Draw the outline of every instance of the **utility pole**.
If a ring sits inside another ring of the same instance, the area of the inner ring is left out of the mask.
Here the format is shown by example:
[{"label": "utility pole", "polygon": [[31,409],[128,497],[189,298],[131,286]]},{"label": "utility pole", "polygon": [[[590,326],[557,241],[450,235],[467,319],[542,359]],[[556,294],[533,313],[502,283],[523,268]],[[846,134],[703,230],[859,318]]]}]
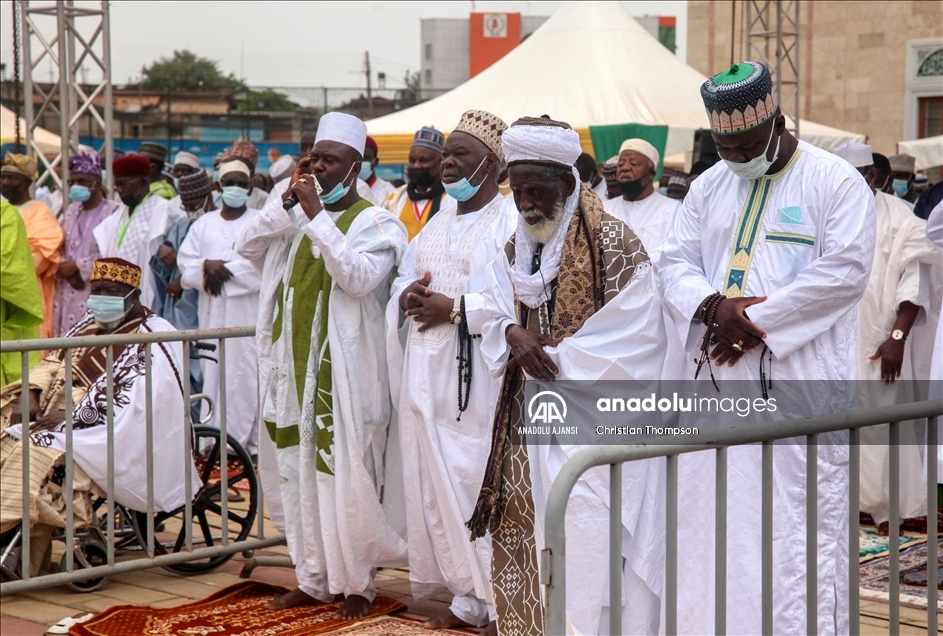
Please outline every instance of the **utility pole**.
[{"label": "utility pole", "polygon": [[371,72],[369,55],[369,51],[365,51],[365,69],[367,88],[368,112],[368,118],[373,118],[373,102],[371,80]]}]

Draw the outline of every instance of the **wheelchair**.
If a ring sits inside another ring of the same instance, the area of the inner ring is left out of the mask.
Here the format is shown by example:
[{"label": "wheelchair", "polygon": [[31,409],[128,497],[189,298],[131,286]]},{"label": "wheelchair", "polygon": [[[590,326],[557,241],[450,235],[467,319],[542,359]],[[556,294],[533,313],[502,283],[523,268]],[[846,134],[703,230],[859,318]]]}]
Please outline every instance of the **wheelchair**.
[{"label": "wheelchair", "polygon": [[[220,462],[227,461],[227,490],[241,486],[243,502],[229,502],[226,519],[229,542],[243,541],[248,537],[256,520],[259,503],[259,483],[252,458],[236,439],[228,434],[224,445],[220,429],[205,424],[212,418],[214,405],[210,397],[204,394],[191,395],[191,405],[204,400],[209,407],[205,416],[191,427],[193,459],[200,481],[191,505],[192,543],[194,547],[211,547],[221,544],[222,538],[223,511],[220,500],[224,486],[220,481]],[[97,497],[91,502],[95,517],[91,526],[74,528],[72,545],[64,548],[73,552],[73,569],[78,570],[107,564],[107,500]],[[116,504],[114,522],[115,556],[146,552],[148,543],[148,514]],[[154,533],[153,546],[155,556],[185,551],[187,530],[186,508],[182,507],[170,512],[155,512],[153,522]],[[0,582],[19,580],[20,576],[22,528],[17,526],[0,535]],[[232,558],[233,553],[204,559],[163,566],[165,570],[185,575],[208,573],[222,566]],[[68,587],[78,592],[91,592],[106,584],[109,577],[103,576],[70,583]],[[55,528],[51,540],[66,543],[65,528]],[[61,485],[64,481],[64,467],[56,470],[52,479]],[[66,571],[66,554],[62,555],[59,565],[59,571]],[[197,349],[214,350],[214,345],[195,343]],[[212,358],[191,352],[191,357]],[[243,553],[246,558],[252,558],[251,550]]]}]

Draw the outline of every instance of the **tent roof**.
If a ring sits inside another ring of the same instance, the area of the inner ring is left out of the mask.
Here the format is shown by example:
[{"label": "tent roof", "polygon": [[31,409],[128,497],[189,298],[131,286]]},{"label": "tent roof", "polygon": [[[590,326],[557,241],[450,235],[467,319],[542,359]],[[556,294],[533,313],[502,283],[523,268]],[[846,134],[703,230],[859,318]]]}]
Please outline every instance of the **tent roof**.
[{"label": "tent roof", "polygon": [[[486,70],[456,88],[432,100],[367,122],[371,136],[411,134],[422,126],[433,125],[446,132],[453,128],[464,111],[474,107],[494,113],[509,123],[524,115],[538,116],[546,113],[577,128],[632,123],[693,130],[709,125],[699,91],[706,78],[677,57],[649,34],[619,2],[567,2],[524,42]],[[800,127],[801,137],[829,149],[848,140],[864,141],[864,136],[803,121]]]},{"label": "tent roof", "polygon": [[915,140],[898,142],[898,152],[902,154],[908,154],[916,158],[916,170],[924,170],[929,168],[943,165],[943,135]]},{"label": "tent roof", "polygon": [[[33,140],[44,156],[51,159],[57,156],[61,150],[61,136],[37,126],[34,130]],[[0,144],[15,143],[15,114],[5,107],[0,106]],[[26,125],[25,118],[20,118],[20,130],[21,140],[25,145],[26,135]]]}]

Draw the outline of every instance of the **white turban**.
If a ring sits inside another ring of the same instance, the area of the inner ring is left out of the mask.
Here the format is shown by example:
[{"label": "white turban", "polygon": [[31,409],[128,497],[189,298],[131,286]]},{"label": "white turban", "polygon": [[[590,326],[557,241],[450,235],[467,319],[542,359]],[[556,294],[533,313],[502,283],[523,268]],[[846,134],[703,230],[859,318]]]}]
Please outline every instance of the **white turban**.
[{"label": "white turban", "polygon": [[632,138],[624,141],[620,147],[619,154],[626,151],[634,151],[640,153],[651,161],[653,165],[657,168],[660,156],[658,151],[650,142],[637,138]]},{"label": "white turban", "polygon": [[242,160],[235,160],[223,163],[219,167],[219,172],[220,178],[224,175],[231,172],[240,172],[250,177],[250,171],[247,165]]},{"label": "white turban", "polygon": [[270,165],[269,173],[273,180],[279,181],[289,176],[293,173],[296,166],[296,163],[291,155],[286,154],[281,156],[274,162]]},{"label": "white turban", "polygon": [[347,145],[356,150],[363,157],[367,134],[367,128],[364,122],[355,116],[338,112],[331,112],[322,116],[319,121],[315,143],[324,140],[333,141]]},{"label": "white turban", "polygon": [[851,141],[848,141],[835,148],[832,153],[846,160],[853,166],[857,168],[870,166],[874,163],[871,146]]},{"label": "white turban", "polygon": [[501,137],[501,142],[507,164],[518,162],[552,163],[572,167],[582,152],[578,133],[571,129],[549,125],[538,125],[516,124],[505,130]]},{"label": "white turban", "polygon": [[173,163],[174,166],[179,165],[185,165],[194,168],[200,168],[200,160],[198,156],[192,153],[184,151],[180,151],[175,157]]},{"label": "white turban", "polygon": [[541,123],[537,120],[531,120],[537,123],[516,123],[502,133],[501,141],[506,161],[509,165],[515,162],[557,164],[569,168],[573,175],[576,187],[566,201],[557,229],[543,248],[538,273],[531,272],[537,242],[526,232],[524,218],[520,217],[515,237],[515,263],[511,275],[515,296],[528,307],[536,308],[550,299],[550,289],[547,283],[558,276],[563,247],[568,227],[579,203],[580,189],[580,176],[573,164],[582,153],[578,133],[569,128]]}]

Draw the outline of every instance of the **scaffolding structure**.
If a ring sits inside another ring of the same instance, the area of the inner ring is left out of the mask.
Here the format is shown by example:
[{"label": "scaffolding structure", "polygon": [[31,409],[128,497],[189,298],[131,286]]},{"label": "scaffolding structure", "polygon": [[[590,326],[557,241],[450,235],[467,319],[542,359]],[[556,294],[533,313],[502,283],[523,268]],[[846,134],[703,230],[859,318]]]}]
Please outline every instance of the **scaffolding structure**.
[{"label": "scaffolding structure", "polygon": [[745,38],[747,59],[758,61],[766,65],[772,72],[777,101],[783,113],[787,115],[787,128],[797,136],[799,132],[800,110],[800,94],[799,35],[800,15],[799,0],[746,0],[745,14],[746,22]]},{"label": "scaffolding structure", "polygon": [[[69,180],[69,157],[79,149],[79,124],[83,116],[92,116],[104,131],[102,166],[111,166],[113,158],[113,101],[111,75],[109,1],[102,0],[99,8],[77,7],[72,0],[39,5],[28,0],[17,0],[20,24],[20,42],[13,45],[20,47],[24,88],[23,111],[26,124],[26,146],[29,152],[35,153],[59,187]],[[60,124],[61,150],[52,161],[42,155],[33,138],[37,123],[46,111],[58,114]],[[58,72],[58,79],[47,94],[34,79],[40,63],[48,57]],[[102,79],[87,92],[76,76],[87,62],[96,65]],[[108,170],[104,177],[109,192],[113,185],[112,171]],[[43,100],[37,111],[34,107],[35,94]],[[50,20],[42,20],[42,16],[55,17],[54,28],[49,26]],[[102,108],[95,108],[94,101],[101,98]],[[55,173],[58,166],[61,171],[61,178]]]}]

